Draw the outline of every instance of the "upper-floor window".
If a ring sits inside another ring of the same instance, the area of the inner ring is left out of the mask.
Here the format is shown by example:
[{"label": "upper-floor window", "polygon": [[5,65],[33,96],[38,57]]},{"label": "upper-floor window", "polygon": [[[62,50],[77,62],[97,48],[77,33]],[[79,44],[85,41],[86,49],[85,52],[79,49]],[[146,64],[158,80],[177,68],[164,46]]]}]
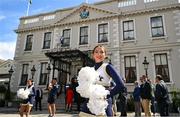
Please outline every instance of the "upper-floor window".
[{"label": "upper-floor window", "polygon": [[70,35],[71,29],[66,29],[64,30],[63,31],[63,35],[61,39],[61,43],[62,45],[60,46],[65,47],[70,46]]},{"label": "upper-floor window", "polygon": [[170,82],[169,71],[168,64],[167,53],[163,53],[161,54],[155,54],[154,56],[155,60],[154,58],[155,62],[155,66],[156,76],[157,74],[162,75],[163,80],[166,82]]},{"label": "upper-floor window", "polygon": [[46,32],[48,33],[44,33],[44,38],[43,49],[49,49],[50,48],[51,38],[51,32]]},{"label": "upper-floor window", "polygon": [[98,27],[98,43],[108,42],[108,23],[104,23],[106,24],[99,24]]},{"label": "upper-floor window", "polygon": [[134,24],[133,20],[128,20],[130,21],[124,21],[123,24],[123,40],[133,40],[135,38],[134,35]]},{"label": "upper-floor window", "polygon": [[133,82],[137,80],[137,76],[136,63],[136,57],[134,56],[126,56],[124,57],[125,67],[125,73],[126,83],[135,83]]},{"label": "upper-floor window", "polygon": [[25,51],[31,51],[32,49],[32,43],[33,35],[27,35],[25,49]]},{"label": "upper-floor window", "polygon": [[118,7],[125,7],[129,6],[136,5],[137,1],[138,0],[123,0],[119,1]]},{"label": "upper-floor window", "polygon": [[85,27],[80,27],[80,40],[79,44],[81,45],[88,44],[88,26],[83,26]]},{"label": "upper-floor window", "polygon": [[147,3],[159,1],[160,0],[144,0],[144,3]]},{"label": "upper-floor window", "polygon": [[41,63],[40,77],[39,84],[40,85],[46,85],[48,76],[47,68],[48,64],[47,62],[45,62]]},{"label": "upper-floor window", "polygon": [[23,64],[22,67],[22,72],[21,77],[20,86],[25,86],[28,78],[28,72],[29,64]]},{"label": "upper-floor window", "polygon": [[163,24],[163,20],[162,16],[157,16],[155,17],[151,17],[151,29],[152,37],[157,37],[164,36],[164,29]]}]

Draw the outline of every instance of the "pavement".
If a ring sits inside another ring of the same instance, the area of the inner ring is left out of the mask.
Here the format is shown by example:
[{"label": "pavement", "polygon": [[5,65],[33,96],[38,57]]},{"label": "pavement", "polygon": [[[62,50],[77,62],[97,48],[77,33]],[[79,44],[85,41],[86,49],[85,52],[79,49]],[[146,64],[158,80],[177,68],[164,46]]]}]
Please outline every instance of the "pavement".
[{"label": "pavement", "polygon": [[[10,108],[4,107],[0,107],[0,117],[20,117],[18,113],[18,109],[16,108]],[[56,117],[78,117],[78,113],[77,111],[67,112],[63,111],[65,110],[57,110],[56,115]],[[48,110],[37,111],[33,110],[31,113],[30,117],[48,117],[49,113],[48,115]],[[174,113],[170,113],[170,116],[173,117],[173,116],[176,117],[180,117],[180,114]],[[134,112],[128,112],[127,115],[129,117],[134,117]],[[117,114],[117,117],[119,117],[120,113],[119,111]],[[158,117],[159,115],[157,112],[155,116]],[[144,113],[142,113],[142,117],[144,116]]]}]

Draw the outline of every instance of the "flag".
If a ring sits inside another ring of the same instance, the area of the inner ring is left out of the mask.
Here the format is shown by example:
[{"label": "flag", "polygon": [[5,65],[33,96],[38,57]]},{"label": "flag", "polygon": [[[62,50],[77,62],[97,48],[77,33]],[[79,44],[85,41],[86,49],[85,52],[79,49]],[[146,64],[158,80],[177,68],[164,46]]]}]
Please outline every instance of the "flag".
[{"label": "flag", "polygon": [[29,4],[32,4],[32,0],[29,0]]},{"label": "flag", "polygon": [[63,44],[64,42],[64,37],[62,35],[60,38],[60,43]]}]

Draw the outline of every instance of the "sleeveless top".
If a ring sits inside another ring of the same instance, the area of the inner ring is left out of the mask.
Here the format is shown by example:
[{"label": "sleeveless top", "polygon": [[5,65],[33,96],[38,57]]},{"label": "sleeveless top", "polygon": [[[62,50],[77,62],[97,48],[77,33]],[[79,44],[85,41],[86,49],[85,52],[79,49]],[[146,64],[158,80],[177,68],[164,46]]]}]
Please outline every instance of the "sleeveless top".
[{"label": "sleeveless top", "polygon": [[96,81],[96,85],[97,84],[101,85],[105,87],[110,87],[112,79],[107,73],[106,71],[106,67],[108,64],[109,63],[104,63],[96,70],[99,74],[99,79],[100,80]]}]

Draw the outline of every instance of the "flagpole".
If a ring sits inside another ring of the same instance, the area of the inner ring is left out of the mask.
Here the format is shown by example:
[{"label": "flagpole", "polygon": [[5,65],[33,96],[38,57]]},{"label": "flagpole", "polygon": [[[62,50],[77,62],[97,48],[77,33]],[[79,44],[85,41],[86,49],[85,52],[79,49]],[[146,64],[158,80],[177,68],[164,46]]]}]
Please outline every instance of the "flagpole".
[{"label": "flagpole", "polygon": [[27,11],[26,16],[28,16],[29,12],[30,2],[28,1]]}]

